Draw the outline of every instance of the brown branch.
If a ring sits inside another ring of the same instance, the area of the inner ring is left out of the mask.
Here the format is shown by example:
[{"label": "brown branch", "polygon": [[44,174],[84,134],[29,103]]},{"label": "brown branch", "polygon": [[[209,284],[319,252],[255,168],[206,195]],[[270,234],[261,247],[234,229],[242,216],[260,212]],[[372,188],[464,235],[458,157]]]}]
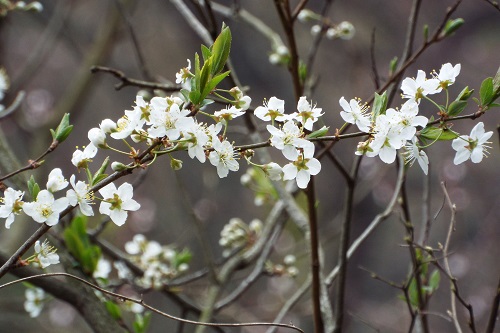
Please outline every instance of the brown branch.
[{"label": "brown branch", "polygon": [[103,72],[109,73],[118,78],[121,82],[115,85],[115,89],[119,90],[127,86],[133,86],[141,88],[161,90],[167,92],[175,92],[180,90],[182,86],[170,84],[165,84],[154,82],[145,81],[129,78],[121,71],[111,68],[103,66],[92,66],[90,70],[92,73]]},{"label": "brown branch", "polygon": [[107,295],[115,297],[121,301],[129,301],[138,304],[151,311],[173,320],[189,324],[216,327],[238,327],[261,326],[273,326],[287,328],[303,333],[305,333],[303,330],[291,324],[271,323],[256,322],[248,323],[218,323],[200,322],[177,317],[164,312],[148,304],[142,299],[136,299],[117,293],[109,291],[79,277],[68,273],[47,273],[45,274],[39,274],[22,278],[17,280],[0,285],[0,289],[19,283],[33,279],[50,277],[63,276],[74,279],[86,285]]},{"label": "brown branch", "polygon": [[320,294],[321,292],[321,280],[320,271],[321,273],[319,254],[319,249],[320,245],[318,237],[318,224],[316,210],[316,199],[314,183],[314,177],[311,177],[306,193],[307,195],[310,237],[311,264],[312,280],[312,300],[313,306],[314,328],[315,333],[324,333],[324,325],[321,310]]},{"label": "brown branch", "polygon": [[487,0],[483,0],[492,6],[494,8],[499,11],[500,11],[500,6],[498,2],[497,1]]}]

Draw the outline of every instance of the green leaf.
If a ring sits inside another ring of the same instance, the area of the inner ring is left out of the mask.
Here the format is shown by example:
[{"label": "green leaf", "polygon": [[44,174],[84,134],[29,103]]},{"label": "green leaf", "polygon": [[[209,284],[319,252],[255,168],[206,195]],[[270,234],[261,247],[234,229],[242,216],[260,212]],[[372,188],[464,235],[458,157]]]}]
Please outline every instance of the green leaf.
[{"label": "green leaf", "polygon": [[432,140],[432,141],[436,140],[447,141],[452,140],[458,137],[459,135],[455,132],[449,129],[445,129],[434,127],[427,127],[420,132],[420,136],[426,139]]},{"label": "green leaf", "polygon": [[148,312],[143,315],[141,314],[136,314],[134,323],[133,324],[134,332],[137,333],[145,333],[149,325],[151,318],[151,312]]},{"label": "green leaf", "polygon": [[202,92],[201,96],[204,98],[210,94],[217,86],[223,79],[229,75],[230,71],[227,71],[216,76],[210,80]]},{"label": "green leaf", "polygon": [[424,41],[427,41],[428,40],[429,30],[429,26],[426,24],[425,23],[423,30]]},{"label": "green leaf", "polygon": [[113,318],[113,319],[118,320],[122,318],[121,310],[119,306],[113,302],[109,300],[105,302],[105,305],[108,312]]},{"label": "green leaf", "polygon": [[431,293],[432,293],[438,289],[440,281],[440,271],[436,269],[431,274],[429,281],[429,285]]},{"label": "green leaf", "polygon": [[389,67],[389,76],[391,76],[396,70],[398,62],[398,57],[394,57],[390,62]]},{"label": "green leaf", "polygon": [[499,97],[500,97],[500,66],[499,68],[493,79],[493,87],[495,98],[495,99]]},{"label": "green leaf", "polygon": [[74,126],[69,124],[69,113],[65,113],[61,121],[55,131],[51,129],[50,131],[52,135],[53,139],[59,142],[62,142],[69,136]]},{"label": "green leaf", "polygon": [[418,290],[415,279],[413,277],[408,287],[408,293],[410,304],[414,307],[418,307],[419,304],[418,299]]},{"label": "green leaf", "polygon": [[199,91],[203,91],[205,88],[205,87],[211,76],[211,70],[212,62],[210,58],[209,60],[205,62],[201,70],[201,72],[199,80]]},{"label": "green leaf", "polygon": [[38,184],[36,182],[33,175],[31,175],[31,176],[27,183],[29,192],[33,201],[35,201],[39,192],[40,192],[40,188]]},{"label": "green leaf", "polygon": [[79,257],[80,259],[83,255],[84,251],[85,248],[83,243],[76,232],[69,228],[67,228],[64,232],[63,234],[66,246],[71,254],[80,262]]},{"label": "green leaf", "polygon": [[201,45],[201,49],[202,55],[203,60],[206,61],[211,57],[212,53],[210,49],[204,45]]},{"label": "green leaf", "polygon": [[500,104],[498,103],[491,103],[489,106],[489,108],[498,107],[500,107]]},{"label": "green leaf", "polygon": [[201,93],[198,91],[194,90],[189,93],[189,100],[192,104],[197,105],[200,103],[201,99]]},{"label": "green leaf", "polygon": [[195,55],[195,62],[194,66],[195,72],[194,74],[195,76],[192,81],[192,82],[194,85],[191,90],[194,91],[200,91],[200,71],[201,73],[200,61],[199,56],[196,52]]},{"label": "green leaf", "polygon": [[470,96],[471,96],[474,91],[474,89],[470,90],[469,91],[469,87],[467,86],[462,90],[456,99],[457,100],[464,101],[468,100]]},{"label": "green leaf", "polygon": [[182,251],[177,253],[176,255],[173,263],[176,268],[177,268],[182,264],[187,264],[191,261],[192,257],[192,253],[187,249],[183,249]]},{"label": "green leaf", "polygon": [[94,174],[92,178],[91,186],[92,186],[98,183],[98,182],[106,177],[105,172],[109,164],[110,160],[109,155],[103,162],[101,166]]},{"label": "green leaf", "polygon": [[490,77],[484,80],[481,85],[480,90],[480,96],[481,106],[487,106],[492,102],[494,94],[493,87],[493,79]]},{"label": "green leaf", "polygon": [[318,130],[315,131],[311,133],[307,136],[308,139],[321,137],[326,135],[329,129],[329,127],[324,126]]},{"label": "green leaf", "polygon": [[463,100],[456,100],[451,103],[448,108],[447,113],[450,117],[453,117],[458,115],[464,110],[467,105],[467,101]]},{"label": "green leaf", "polygon": [[381,95],[379,95],[379,94],[375,92],[374,102],[373,107],[372,120],[375,120],[380,114],[384,114],[386,110],[387,106],[388,99],[387,98],[387,91],[386,91]]},{"label": "green leaf", "polygon": [[299,64],[299,69],[298,74],[299,72],[299,78],[301,83],[304,83],[307,77],[307,65],[302,61],[300,61]]},{"label": "green leaf", "polygon": [[[189,95],[190,91],[186,89],[181,89],[180,92],[182,95],[184,100],[186,101],[190,101]],[[194,81],[193,79],[192,81]]]},{"label": "green leaf", "polygon": [[453,19],[448,20],[443,30],[442,35],[445,37],[450,36],[464,24],[464,20],[462,18],[459,18],[451,20]]},{"label": "green leaf", "polygon": [[211,74],[215,75],[223,70],[230,52],[232,36],[229,27],[226,26],[222,28],[221,32],[214,42],[214,43],[211,49],[212,53],[212,57],[213,61]]}]

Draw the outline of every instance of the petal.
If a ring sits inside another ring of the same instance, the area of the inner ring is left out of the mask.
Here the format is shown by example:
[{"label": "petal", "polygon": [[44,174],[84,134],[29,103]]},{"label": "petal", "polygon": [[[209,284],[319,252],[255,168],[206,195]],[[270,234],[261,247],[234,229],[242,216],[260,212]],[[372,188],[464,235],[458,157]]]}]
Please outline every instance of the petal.
[{"label": "petal", "polygon": [[471,161],[474,163],[479,163],[482,161],[483,157],[483,150],[482,146],[478,146],[472,151],[471,156]]},{"label": "petal", "polygon": [[131,211],[135,211],[139,209],[141,206],[138,202],[132,199],[131,199],[127,201],[122,203],[122,206],[121,206],[123,210]]},{"label": "petal", "polygon": [[457,165],[458,165],[464,162],[469,159],[470,155],[470,154],[469,150],[464,149],[457,151],[457,152],[454,159],[454,164]]},{"label": "petal", "polygon": [[114,209],[116,210],[112,210],[109,216],[110,216],[111,220],[118,226],[120,226],[124,224],[126,220],[128,215],[126,211],[122,210]]},{"label": "petal", "polygon": [[310,180],[310,173],[305,170],[300,170],[297,175],[296,180],[297,184],[299,188],[304,189],[306,188]]},{"label": "petal", "polygon": [[283,180],[291,180],[296,178],[298,170],[297,169],[291,162],[283,167]]},{"label": "petal", "polygon": [[321,164],[317,159],[313,158],[306,163],[306,165],[308,168],[308,172],[312,175],[317,175],[321,170]]}]

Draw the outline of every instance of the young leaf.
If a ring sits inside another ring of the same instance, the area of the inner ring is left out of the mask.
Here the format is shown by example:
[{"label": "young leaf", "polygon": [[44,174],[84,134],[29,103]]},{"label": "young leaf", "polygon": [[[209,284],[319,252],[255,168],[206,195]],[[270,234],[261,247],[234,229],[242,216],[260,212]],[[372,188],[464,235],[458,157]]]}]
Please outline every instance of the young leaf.
[{"label": "young leaf", "polygon": [[213,59],[212,69],[211,74],[215,75],[223,70],[230,52],[231,42],[232,36],[229,27],[225,26],[227,27],[223,27],[221,32],[215,41],[211,49],[212,53],[211,59]]},{"label": "young leaf", "polygon": [[211,57],[212,53],[210,49],[204,45],[201,45],[201,49],[203,60],[206,61]]},{"label": "young leaf", "polygon": [[326,135],[329,129],[329,127],[324,126],[318,130],[315,131],[311,133],[307,136],[308,139],[321,137]]},{"label": "young leaf", "polygon": [[431,293],[432,293],[438,289],[440,281],[440,271],[436,269],[432,273],[429,280],[429,285]]},{"label": "young leaf", "polygon": [[113,319],[118,320],[122,318],[121,310],[119,306],[113,302],[108,300],[108,301],[105,302],[106,309]]},{"label": "young leaf", "polygon": [[447,113],[450,117],[453,117],[458,115],[464,110],[467,105],[467,101],[463,100],[456,100],[451,103],[448,108]]},{"label": "young leaf", "polygon": [[481,85],[480,90],[480,97],[481,105],[483,106],[487,106],[492,102],[494,94],[493,87],[493,79],[490,77],[484,80]]},{"label": "young leaf", "polygon": [[216,76],[209,81],[202,92],[201,96],[204,98],[210,94],[223,79],[229,75],[230,71],[227,71]]},{"label": "young leaf", "polygon": [[380,114],[384,114],[386,110],[387,106],[388,99],[387,98],[387,91],[386,91],[381,95],[379,95],[379,94],[375,92],[374,102],[373,106],[373,110],[372,119],[376,119]]},{"label": "young leaf", "polygon": [[434,127],[427,127],[420,132],[420,136],[426,139],[428,139],[432,141],[436,140],[447,141],[452,140],[458,137],[459,135],[453,131],[449,129],[445,129]]},{"label": "young leaf", "polygon": [[74,126],[69,124],[69,113],[65,113],[60,123],[56,129],[55,131],[51,129],[50,130],[51,133],[54,141],[62,142],[68,137],[71,132]]},{"label": "young leaf", "polygon": [[40,192],[40,188],[38,184],[36,182],[32,174],[31,176],[27,183],[29,192],[33,201],[35,201],[39,192]]}]

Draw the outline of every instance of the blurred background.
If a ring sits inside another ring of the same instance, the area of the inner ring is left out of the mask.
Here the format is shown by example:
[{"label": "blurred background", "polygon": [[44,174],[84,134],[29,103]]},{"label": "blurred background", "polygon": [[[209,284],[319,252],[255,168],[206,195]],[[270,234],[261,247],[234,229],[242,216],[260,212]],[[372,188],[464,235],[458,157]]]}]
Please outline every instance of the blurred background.
[{"label": "blurred background", "polygon": [[[61,167],[68,178],[75,170],[70,161],[74,149],[88,144],[87,132],[106,118],[117,119],[133,105],[138,88],[130,87],[114,90],[118,80],[107,73],[90,74],[91,65],[102,65],[122,71],[129,77],[164,82],[175,81],[175,73],[199,52],[201,41],[170,1],[147,0],[139,1],[41,1],[44,9],[41,13],[15,11],[0,19],[0,64],[10,77],[11,85],[2,103],[9,104],[21,89],[27,94],[18,110],[0,121],[1,130],[21,165],[38,156],[51,144],[50,128],[55,128],[64,113],[69,112],[74,129],[70,137],[33,173],[40,184],[44,184],[48,173],[54,167]],[[213,165],[192,162],[185,154],[178,154],[185,167],[174,173],[168,159],[158,159],[133,194],[142,207],[120,228],[109,224],[102,236],[120,249],[138,232],[161,243],[189,249],[194,253],[189,271],[197,271],[205,266],[192,215],[194,210],[204,224],[208,241],[216,258],[221,259],[223,250],[218,244],[221,230],[231,217],[239,217],[248,223],[255,218],[264,220],[271,206],[265,202],[256,206],[255,191],[241,186],[240,179],[248,167],[240,161],[240,171],[220,180]],[[499,144],[496,129],[500,119],[498,108],[481,117],[487,131],[494,131],[489,157],[476,165],[469,161],[458,166],[453,165],[454,152],[449,142],[439,142],[426,151],[431,162],[431,214],[435,216],[444,202],[440,182],[445,181],[451,197],[457,207],[457,226],[452,238],[450,263],[464,297],[472,304],[479,330],[485,327],[500,272],[498,242],[500,235]],[[390,60],[402,54],[411,0],[363,1],[334,1],[327,17],[333,22],[350,21],[357,31],[352,40],[322,40],[312,74],[318,81],[310,98],[325,112],[323,120],[333,130],[342,126],[338,101],[341,97],[368,100],[375,90],[370,55],[371,35],[375,31],[375,59],[382,82],[387,78]],[[408,274],[409,253],[404,244],[405,229],[395,213],[366,241],[350,261],[346,295],[347,309],[346,332],[406,332],[410,320],[399,291],[371,278],[360,266],[396,283],[402,283]],[[462,71],[449,92],[455,97],[466,85],[478,92],[482,80],[495,74],[500,65],[500,12],[483,0],[464,0],[452,18],[463,18],[465,23],[454,35],[431,47],[406,71],[406,76],[416,76],[417,70],[438,71],[443,63],[461,64]],[[217,23],[230,25],[233,37],[231,59],[241,84],[249,88],[253,108],[273,96],[284,99],[287,112],[295,111],[292,81],[286,68],[272,65],[268,58],[272,51],[270,42],[241,19],[216,14]],[[218,321],[272,321],[283,304],[306,279],[308,267],[308,248],[294,226],[288,223],[270,258],[279,263],[287,253],[296,255],[299,272],[297,277],[263,277],[233,305],[226,308],[217,317]],[[72,308],[59,301],[48,303],[40,316],[32,321],[23,309],[24,287],[16,286],[0,291],[0,332],[90,332],[89,328]],[[396,180],[396,169],[375,158],[364,158],[361,166],[351,238],[355,239],[390,200]],[[345,185],[339,173],[326,159],[317,178],[319,230],[325,255],[324,268],[327,273],[336,265],[339,228]],[[439,24],[453,1],[423,1],[417,24],[415,49],[421,46],[423,26],[427,24],[431,33]],[[0,229],[1,250],[11,253],[39,226],[32,220],[17,220],[10,230]],[[286,39],[271,1],[255,0],[236,2]],[[423,172],[415,165],[409,172],[409,189],[416,234],[421,234]],[[312,326],[311,307],[308,295],[298,303],[284,320],[310,331]],[[451,212],[445,206],[434,222],[428,244],[434,247],[444,242]],[[449,283],[443,278],[439,289],[431,301],[429,311],[443,313],[449,309]],[[312,46],[311,23],[298,23],[296,29],[300,55],[305,58]],[[335,145],[334,153],[350,168],[357,143],[356,139]],[[180,311],[165,297],[152,293],[145,298],[163,310],[178,316]],[[179,291],[200,302],[206,290],[206,281],[200,280]],[[170,331],[178,327],[178,323],[153,315],[151,332]],[[430,322],[435,332],[452,332],[452,324],[438,315],[430,315]],[[477,121],[455,121],[453,129],[467,135]],[[237,143],[249,143],[248,134],[239,132],[229,134]],[[423,103],[422,113],[428,117],[436,113],[432,105]],[[309,1],[307,8],[319,12],[324,1]],[[131,28],[143,57],[144,67],[140,62],[134,45]],[[460,320],[466,328],[467,315],[463,307],[459,307]],[[93,161],[99,166],[107,151],[100,151]],[[233,287],[249,272],[243,271],[235,276]],[[111,159],[127,163],[126,158],[111,154]],[[473,101],[464,114],[476,112]],[[393,107],[401,104],[401,97],[395,96]],[[135,173],[125,181],[132,182],[139,176]],[[222,5],[233,6],[233,1],[220,1]],[[235,120],[236,128],[244,125],[243,120]],[[0,174],[11,172],[3,165]],[[262,332],[262,328],[241,331]]]}]

